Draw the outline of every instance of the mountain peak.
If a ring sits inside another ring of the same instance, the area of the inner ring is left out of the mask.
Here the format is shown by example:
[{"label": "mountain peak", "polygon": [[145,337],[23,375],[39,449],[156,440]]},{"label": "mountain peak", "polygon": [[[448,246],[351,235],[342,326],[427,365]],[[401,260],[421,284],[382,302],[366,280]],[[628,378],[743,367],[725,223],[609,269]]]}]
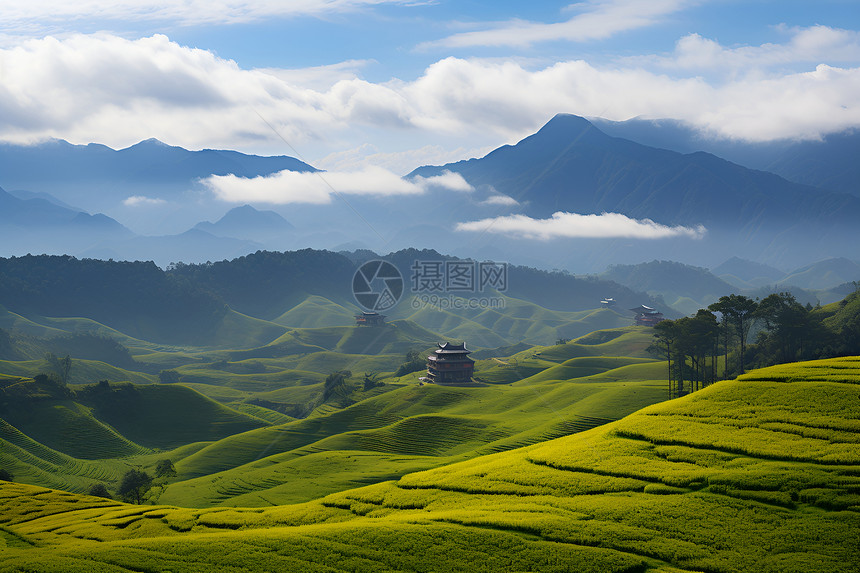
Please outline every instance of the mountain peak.
[{"label": "mountain peak", "polygon": [[557,114],[534,134],[524,139],[521,143],[538,143],[542,146],[563,146],[562,149],[573,143],[589,141],[593,143],[600,141],[608,141],[612,139],[596,127],[588,120],[580,116],[569,114]]},{"label": "mountain peak", "polygon": [[180,150],[187,151],[180,147],[167,144],[155,138],[148,138],[128,147],[127,147],[119,151],[150,150]]},{"label": "mountain peak", "polygon": [[203,230],[217,236],[232,236],[242,238],[258,239],[265,236],[280,235],[293,231],[295,227],[279,214],[269,210],[261,211],[250,205],[246,204],[231,209],[215,223],[207,222],[201,222],[194,226],[194,229]]}]

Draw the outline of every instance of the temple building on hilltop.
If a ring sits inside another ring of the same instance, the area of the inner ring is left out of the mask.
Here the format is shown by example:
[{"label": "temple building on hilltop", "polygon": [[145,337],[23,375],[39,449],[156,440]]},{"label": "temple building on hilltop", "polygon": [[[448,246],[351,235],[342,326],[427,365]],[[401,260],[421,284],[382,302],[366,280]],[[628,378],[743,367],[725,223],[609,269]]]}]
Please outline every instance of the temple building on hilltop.
[{"label": "temple building on hilltop", "polygon": [[363,312],[360,314],[355,315],[356,325],[359,326],[384,326],[386,316],[375,312]]},{"label": "temple building on hilltop", "polygon": [[663,314],[653,308],[641,304],[638,308],[629,309],[635,313],[634,323],[638,326],[648,326],[652,327],[664,319]]},{"label": "temple building on hilltop", "polygon": [[449,384],[454,385],[471,383],[474,370],[474,360],[467,356],[472,352],[465,349],[465,342],[461,344],[454,344],[450,342],[436,344],[438,348],[433,354],[427,357],[427,376],[422,380],[438,384]]}]

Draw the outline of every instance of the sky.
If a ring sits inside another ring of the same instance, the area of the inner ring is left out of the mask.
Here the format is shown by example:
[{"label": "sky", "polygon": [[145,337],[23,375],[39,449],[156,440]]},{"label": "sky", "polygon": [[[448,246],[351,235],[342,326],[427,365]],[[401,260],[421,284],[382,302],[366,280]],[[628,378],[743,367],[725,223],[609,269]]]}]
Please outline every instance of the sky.
[{"label": "sky", "polygon": [[100,0],[0,0],[0,140],[29,143],[50,138],[122,148],[151,137],[190,149],[225,148],[267,155],[292,155],[326,170],[351,173],[380,169],[400,176],[423,164],[439,164],[475,156],[533,133],[557,112],[621,120],[638,117],[686,120],[709,136],[762,141],[784,138],[813,138],[860,125],[860,4],[855,0],[796,1],[792,0],[587,0],[580,3],[418,0],[169,0],[104,2]]}]

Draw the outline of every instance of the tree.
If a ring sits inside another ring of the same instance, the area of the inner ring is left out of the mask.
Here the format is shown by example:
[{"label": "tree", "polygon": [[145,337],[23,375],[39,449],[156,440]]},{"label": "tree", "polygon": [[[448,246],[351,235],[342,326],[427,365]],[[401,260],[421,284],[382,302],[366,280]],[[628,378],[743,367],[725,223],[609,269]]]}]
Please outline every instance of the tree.
[{"label": "tree", "polygon": [[404,376],[408,374],[422,370],[426,368],[426,360],[418,350],[409,350],[406,354],[406,362],[400,365],[394,375],[397,376]]},{"label": "tree", "polygon": [[45,354],[45,359],[48,364],[50,370],[57,375],[59,384],[65,386],[68,384],[72,362],[71,356],[67,354],[64,358],[58,359],[56,355],[50,352]]},{"label": "tree", "polygon": [[112,497],[103,483],[94,483],[89,489],[88,494],[91,496],[112,499]]},{"label": "tree", "polygon": [[716,312],[720,314],[720,325],[722,332],[724,359],[723,379],[728,378],[729,366],[729,346],[732,336],[732,331],[728,309],[728,303],[719,301],[708,306],[708,310],[712,312]]},{"label": "tree", "polygon": [[140,504],[142,500],[151,487],[153,479],[149,474],[139,470],[133,469],[124,474],[117,490],[118,495],[128,502],[133,503]]},{"label": "tree", "polygon": [[667,359],[670,397],[680,395],[684,390],[684,381],[690,380],[690,392],[716,381],[716,357],[718,353],[718,342],[719,326],[713,313],[707,310],[700,309],[695,316],[682,318],[674,321],[670,320],[661,321],[654,326],[654,342],[648,351]]},{"label": "tree", "polygon": [[364,375],[363,387],[365,391],[369,390],[378,386],[384,385],[384,383],[379,380],[379,373],[373,372],[365,372]]},{"label": "tree", "polygon": [[670,398],[673,393],[673,360],[676,341],[678,337],[678,329],[675,321],[669,320],[665,320],[658,323],[653,327],[655,342],[647,349],[652,353],[663,356],[667,359],[669,392]]},{"label": "tree", "polygon": [[170,369],[171,370],[162,370],[158,373],[159,381],[162,383],[176,383],[180,382],[181,376],[178,371]]},{"label": "tree", "polygon": [[804,339],[809,330],[809,311],[795,299],[791,293],[783,292],[769,295],[760,302],[755,313],[756,317],[764,322],[766,331],[759,334],[759,345],[767,349],[771,355],[777,356],[777,362],[788,362],[803,356]]},{"label": "tree", "polygon": [[327,401],[336,391],[340,390],[344,387],[346,378],[351,377],[352,373],[346,369],[341,371],[335,371],[328,375],[325,381],[323,391],[323,402]]},{"label": "tree", "polygon": [[0,481],[13,481],[13,476],[10,472],[3,468],[0,468]]},{"label": "tree", "polygon": [[728,317],[730,322],[734,327],[735,332],[738,336],[740,344],[739,361],[739,374],[745,373],[745,364],[746,344],[749,331],[754,321],[754,314],[758,305],[755,300],[742,295],[731,294],[731,295],[720,297],[719,301],[713,305],[715,310]]},{"label": "tree", "polygon": [[[686,321],[681,335],[687,340],[689,347],[689,354],[692,364],[694,374],[691,378],[691,391],[694,379],[698,388],[707,385],[715,381],[715,358],[718,353],[718,342],[719,326],[715,316],[710,310],[700,309],[695,316]],[[708,366],[708,357],[712,358]]]},{"label": "tree", "polygon": [[155,468],[155,476],[158,478],[167,478],[174,477],[178,474],[171,460],[165,458],[157,461]]},{"label": "tree", "polygon": [[12,337],[4,330],[0,328],[0,359],[8,360],[14,358],[14,343]]}]

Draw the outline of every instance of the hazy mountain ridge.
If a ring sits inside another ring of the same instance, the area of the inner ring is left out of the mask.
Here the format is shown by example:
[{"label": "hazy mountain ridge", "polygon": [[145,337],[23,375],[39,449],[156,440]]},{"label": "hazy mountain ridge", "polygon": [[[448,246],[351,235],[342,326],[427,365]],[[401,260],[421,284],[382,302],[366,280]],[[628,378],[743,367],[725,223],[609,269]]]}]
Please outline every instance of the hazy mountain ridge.
[{"label": "hazy mountain ridge", "polygon": [[232,209],[216,222],[203,221],[195,225],[194,229],[202,230],[217,236],[256,240],[264,240],[269,239],[274,240],[283,239],[285,235],[291,234],[296,228],[279,214],[270,210],[260,211],[247,204]]},{"label": "hazy mountain ridge", "polygon": [[119,181],[131,184],[146,183],[164,183],[185,184],[201,177],[232,174],[242,177],[268,175],[282,170],[301,171],[317,171],[313,167],[297,159],[286,156],[256,156],[229,150],[206,149],[195,151],[163,143],[155,139],[149,139],[118,151],[100,144],[76,145],[60,139],[29,146],[0,143],[0,171],[7,187],[50,192],[57,184],[70,182],[91,183],[108,181],[113,182]]},{"label": "hazy mountain ridge", "polygon": [[633,119],[621,122],[616,122],[600,118],[590,120],[605,133],[637,142],[641,144],[686,153],[705,151],[750,168],[773,172],[791,181],[837,192],[860,195],[860,164],[855,160],[860,154],[860,132],[852,131],[828,134],[820,140],[782,140],[760,143],[710,136],[681,121],[664,119]]},{"label": "hazy mountain ridge", "polygon": [[[0,144],[0,184],[79,206],[89,212],[106,214],[135,230],[147,229],[144,237],[78,232],[75,225],[62,237],[52,232],[35,233],[25,229],[38,224],[38,216],[19,216],[20,241],[4,240],[5,255],[20,255],[28,251],[156,261],[160,265],[228,259],[261,249],[371,247],[380,242],[389,250],[430,247],[463,257],[504,259],[531,266],[597,273],[610,264],[632,264],[656,258],[710,267],[737,254],[786,269],[827,258],[854,255],[860,209],[860,198],[790,182],[772,173],[750,169],[688,146],[686,155],[606,134],[596,124],[577,116],[561,114],[515,145],[504,145],[482,158],[416,169],[409,175],[433,176],[450,170],[459,173],[477,189],[472,193],[430,191],[412,196],[376,197],[356,195],[349,204],[272,206],[271,211],[245,206],[231,209],[198,182],[209,175],[232,173],[244,178],[265,175],[284,169],[307,171],[315,169],[290,157],[261,157],[216,150],[189,151],[150,139],[117,152],[102,145],[75,146],[59,140],[31,147]],[[457,224],[510,213],[545,219],[558,210],[579,213],[615,212],[664,225],[706,226],[705,237],[693,241],[687,236],[654,240],[615,238],[533,240],[511,235],[457,231]],[[827,159],[849,170],[853,164],[848,153],[830,153]],[[486,199],[500,194],[512,197],[519,204],[491,204]],[[796,156],[791,164],[801,166],[817,160]],[[52,207],[43,205],[45,221]],[[792,148],[801,156],[807,147]]]},{"label": "hazy mountain ridge", "polygon": [[844,194],[829,193],[810,187],[790,182],[774,174],[749,169],[704,152],[695,152],[688,155],[641,145],[632,141],[608,136],[588,121],[578,116],[557,115],[535,134],[512,146],[504,146],[481,158],[434,167],[422,167],[409,174],[425,176],[439,175],[446,170],[459,173],[474,186],[488,185],[524,204],[526,214],[545,217],[558,210],[580,213],[620,212],[636,218],[649,218],[664,224],[705,225],[716,228],[724,227],[755,232],[772,227],[776,229],[790,227],[802,221],[809,224],[848,224],[860,215],[860,199]]}]

